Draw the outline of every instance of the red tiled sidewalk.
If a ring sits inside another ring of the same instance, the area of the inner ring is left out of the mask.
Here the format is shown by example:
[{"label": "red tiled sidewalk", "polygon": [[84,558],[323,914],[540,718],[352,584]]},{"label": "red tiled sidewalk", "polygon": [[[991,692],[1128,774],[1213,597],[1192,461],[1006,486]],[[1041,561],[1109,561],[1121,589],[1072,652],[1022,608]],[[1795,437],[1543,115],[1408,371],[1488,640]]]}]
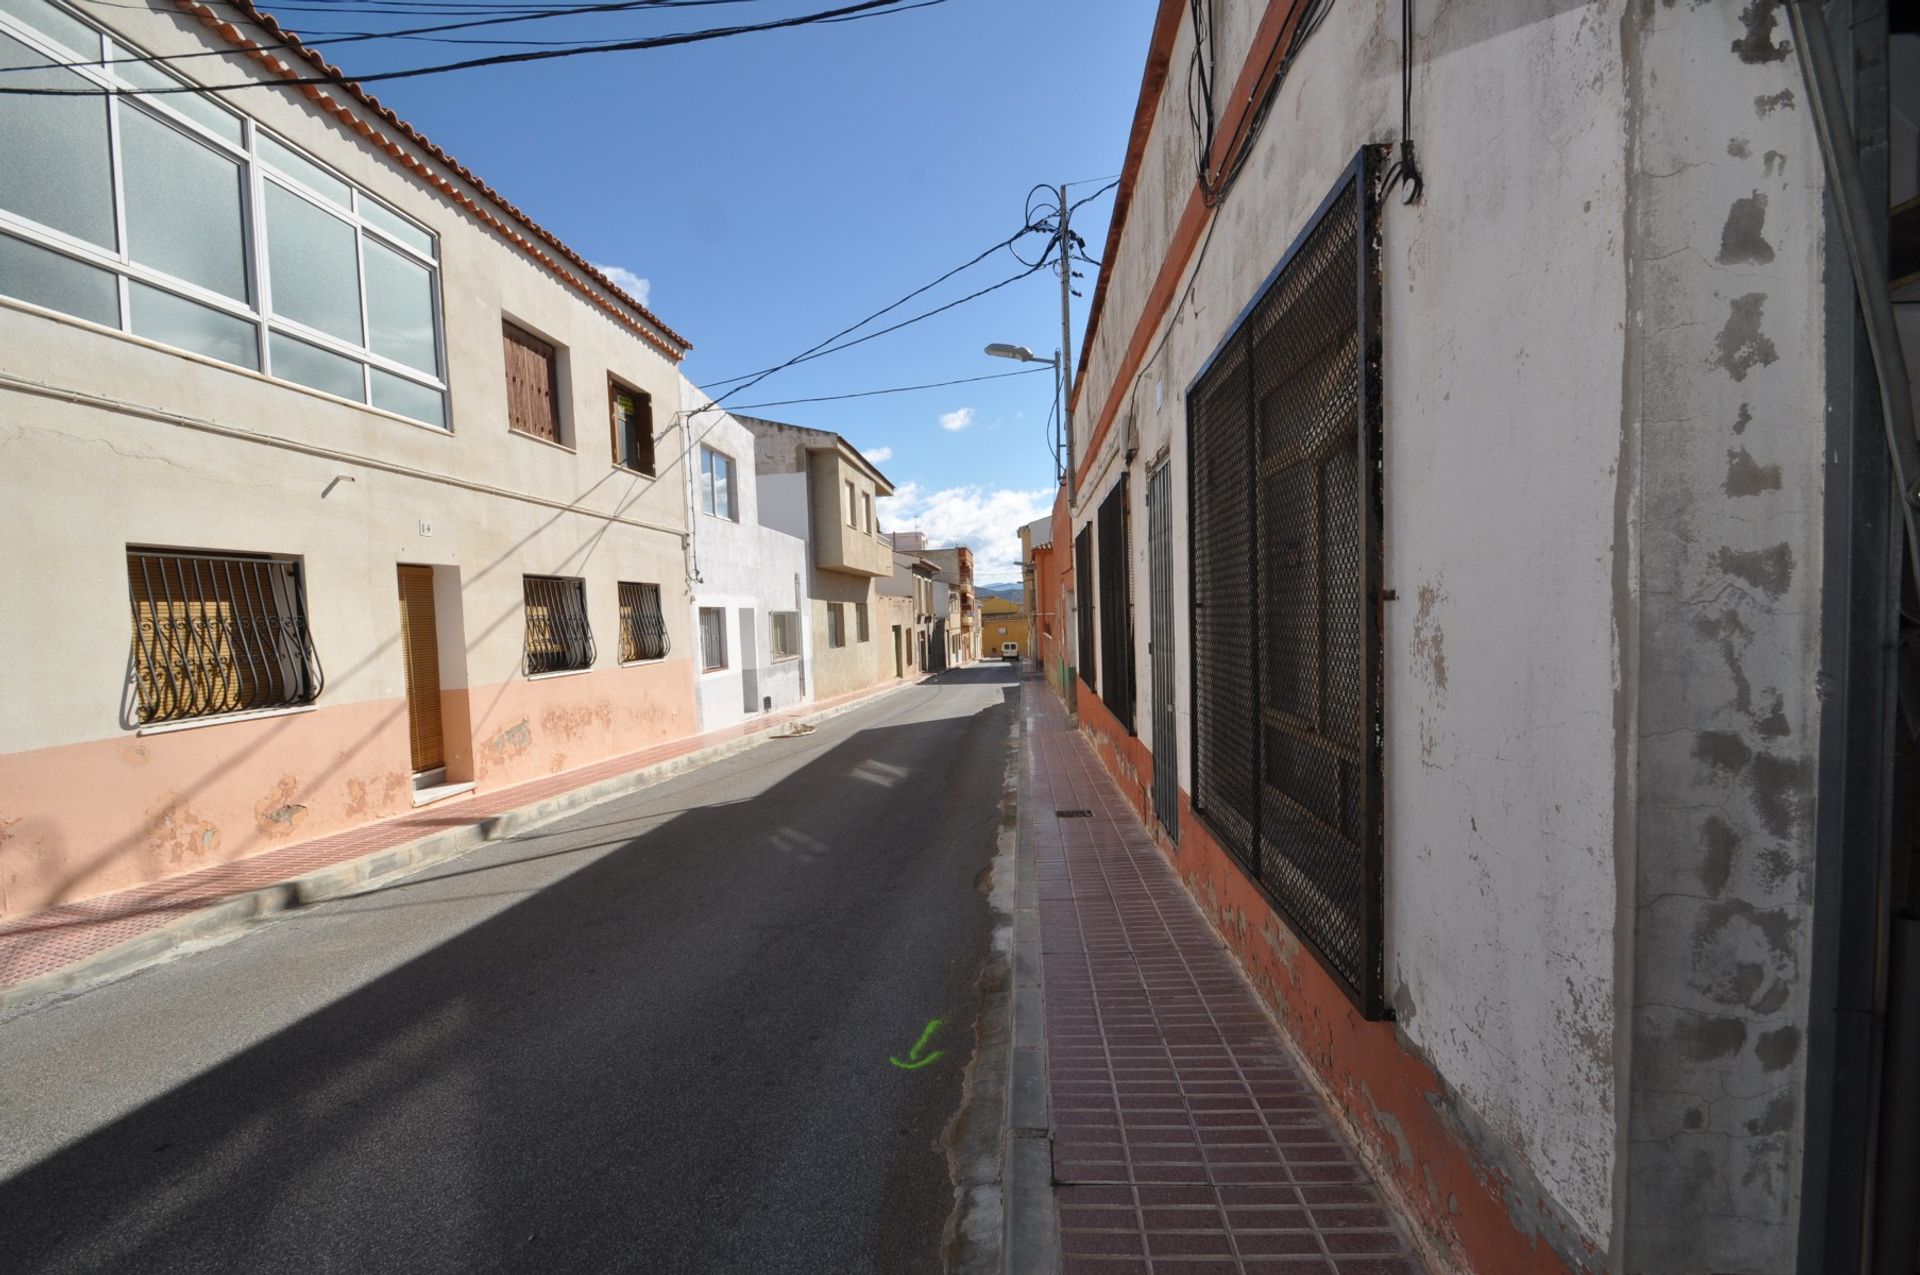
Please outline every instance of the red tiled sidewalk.
[{"label": "red tiled sidewalk", "polygon": [[826,712],[926,678],[921,676],[755,718],[733,727],[670,742],[587,766],[479,795],[452,798],[419,811],[112,894],[62,906],[0,924],[0,989],[5,989],[97,955],[212,905],[322,869],[453,829],[473,826],[493,817],[578,789]]},{"label": "red tiled sidewalk", "polygon": [[[1420,1269],[1370,1179],[1297,1070],[1270,1021],[1174,873],[1050,692],[1031,680],[1023,685],[1028,773],[1021,818],[1031,820],[1037,870],[1056,1197],[1065,1275],[1280,1275],[1417,1275]],[[1071,809],[1091,811],[1090,817],[1058,817]]]}]

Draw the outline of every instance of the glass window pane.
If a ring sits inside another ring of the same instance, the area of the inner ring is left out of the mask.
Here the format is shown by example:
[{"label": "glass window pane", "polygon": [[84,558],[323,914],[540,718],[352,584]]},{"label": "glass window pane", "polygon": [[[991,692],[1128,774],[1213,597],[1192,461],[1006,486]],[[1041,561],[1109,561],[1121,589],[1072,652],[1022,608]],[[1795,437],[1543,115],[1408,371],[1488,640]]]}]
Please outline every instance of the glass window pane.
[{"label": "glass window pane", "polygon": [[433,236],[389,210],[363,193],[359,198],[358,206],[363,219],[397,241],[411,247],[431,259],[436,256]]},{"label": "glass window pane", "polygon": [[[243,146],[243,131],[240,118],[199,94],[167,92],[161,104],[186,116],[236,147]],[[160,70],[153,63],[131,60],[141,56],[138,51],[115,45],[109,45],[110,70],[127,83],[141,89],[160,90],[177,89],[182,82]]]},{"label": "glass window pane", "polygon": [[257,151],[261,157],[287,175],[309,187],[316,193],[332,200],[344,208],[350,208],[349,188],[347,184],[278,142],[262,131],[257,136]]},{"label": "glass window pane", "polygon": [[78,56],[78,60],[92,61],[98,58],[100,51],[100,37],[90,26],[41,0],[0,0],[0,12],[5,12],[45,36],[62,44]]},{"label": "glass window pane", "polygon": [[372,402],[374,406],[441,428],[446,428],[445,400],[442,392],[407,380],[373,367],[370,371],[372,386]]},{"label": "glass window pane", "polygon": [[364,240],[369,348],[379,354],[429,374],[438,375],[432,288],[429,270],[370,238]]},{"label": "glass window pane", "polygon": [[140,110],[129,108],[121,111],[122,155],[129,250],[132,260],[238,300],[248,299],[242,233],[241,165]]},{"label": "glass window pane", "polygon": [[269,332],[271,372],[274,376],[357,401],[365,401],[361,363],[276,332]]},{"label": "glass window pane", "polygon": [[258,356],[255,327],[252,323],[135,281],[130,281],[131,329],[136,335],[258,371]]},{"label": "glass window pane", "polygon": [[[0,208],[107,248],[116,248],[108,141],[107,100],[103,97],[80,97],[0,95]],[[7,72],[4,79],[9,87],[94,89],[98,86],[69,70]],[[0,34],[0,69],[47,64],[46,56]]]},{"label": "glass window pane", "polygon": [[115,276],[62,255],[10,237],[0,236],[0,293],[111,327],[119,327],[117,286]]},{"label": "glass window pane", "polygon": [[359,290],[354,231],[350,225],[326,213],[312,203],[269,182],[265,188],[270,288],[273,312],[357,345],[362,343]]}]

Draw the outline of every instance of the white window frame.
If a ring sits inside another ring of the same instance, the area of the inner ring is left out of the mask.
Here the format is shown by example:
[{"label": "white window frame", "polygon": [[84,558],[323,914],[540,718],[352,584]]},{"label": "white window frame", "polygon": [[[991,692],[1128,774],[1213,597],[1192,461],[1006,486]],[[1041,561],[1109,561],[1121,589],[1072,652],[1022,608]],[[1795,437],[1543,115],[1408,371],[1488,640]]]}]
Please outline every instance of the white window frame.
[{"label": "white window frame", "polygon": [[[703,673],[723,672],[729,669],[726,609],[721,607],[699,607],[697,617],[697,625],[700,637]],[[717,626],[718,663],[708,663],[712,653],[708,649],[708,624],[710,616]]]},{"label": "white window frame", "polygon": [[[47,1],[50,7],[90,29],[97,39],[94,49],[70,49],[11,14],[0,10],[0,32],[60,64],[73,74],[108,91],[108,149],[117,250],[109,250],[0,208],[0,232],[116,276],[119,323],[111,330],[159,345],[166,344],[132,331],[130,282],[138,282],[245,322],[252,327],[258,373],[311,392],[340,397],[300,382],[273,376],[269,335],[273,330],[361,364],[362,397],[355,405],[429,428],[451,433],[452,421],[438,236],[247,116],[206,94],[197,98],[236,117],[243,140],[238,147],[173,105],[172,95],[144,93],[116,71],[108,59],[143,55],[143,51],[84,16]],[[432,375],[272,313],[269,279],[264,188],[269,182],[348,224],[354,230],[363,340],[366,336],[366,245],[368,238],[427,269],[433,314],[436,373]],[[238,300],[132,260],[128,245],[121,118],[125,110],[142,110],[241,167],[241,247],[248,299]],[[377,369],[441,395],[442,423],[436,424],[372,405],[372,374]],[[259,150],[264,135],[347,185],[350,207],[344,209],[277,168]],[[428,236],[436,251],[425,254],[363,217],[363,200]]]},{"label": "white window frame", "polygon": [[[734,457],[730,454],[703,444],[701,448],[701,483],[703,512],[707,515],[738,523],[740,519],[739,496],[737,479],[738,465]],[[720,461],[725,461],[727,482],[726,495],[727,512],[721,513],[717,511],[715,466]]]},{"label": "white window frame", "polygon": [[[801,615],[799,611],[772,611],[770,615],[770,644],[773,660],[779,662],[801,658],[803,651]],[[784,619],[791,631],[791,650],[782,650],[780,638],[781,623]]]}]

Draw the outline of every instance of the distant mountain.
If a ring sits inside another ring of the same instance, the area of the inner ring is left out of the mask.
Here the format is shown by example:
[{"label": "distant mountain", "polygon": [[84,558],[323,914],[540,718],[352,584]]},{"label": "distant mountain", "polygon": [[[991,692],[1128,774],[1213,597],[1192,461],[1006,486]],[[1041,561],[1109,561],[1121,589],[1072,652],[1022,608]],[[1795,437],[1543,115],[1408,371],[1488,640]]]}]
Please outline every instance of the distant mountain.
[{"label": "distant mountain", "polygon": [[975,592],[978,597],[995,596],[1017,604],[1022,600],[1022,586],[1019,581],[1008,583],[986,584],[975,583]]}]

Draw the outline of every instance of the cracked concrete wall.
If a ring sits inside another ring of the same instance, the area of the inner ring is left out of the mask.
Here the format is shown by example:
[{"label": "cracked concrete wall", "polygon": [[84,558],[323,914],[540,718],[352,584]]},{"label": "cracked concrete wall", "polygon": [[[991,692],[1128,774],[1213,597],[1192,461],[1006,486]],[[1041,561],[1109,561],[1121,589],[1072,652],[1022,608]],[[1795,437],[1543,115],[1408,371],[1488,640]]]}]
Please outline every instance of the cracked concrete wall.
[{"label": "cracked concrete wall", "polygon": [[1638,0],[1626,20],[1631,126],[1628,401],[1622,429],[1622,539],[1633,547],[1618,582],[1636,656],[1628,670],[1623,794],[1633,821],[1631,1032],[1624,1210],[1625,1269],[1641,1273],[1765,1275],[1792,1270],[1798,1199],[1815,776],[1824,372],[1822,170],[1784,15],[1773,0],[1740,4]]}]

